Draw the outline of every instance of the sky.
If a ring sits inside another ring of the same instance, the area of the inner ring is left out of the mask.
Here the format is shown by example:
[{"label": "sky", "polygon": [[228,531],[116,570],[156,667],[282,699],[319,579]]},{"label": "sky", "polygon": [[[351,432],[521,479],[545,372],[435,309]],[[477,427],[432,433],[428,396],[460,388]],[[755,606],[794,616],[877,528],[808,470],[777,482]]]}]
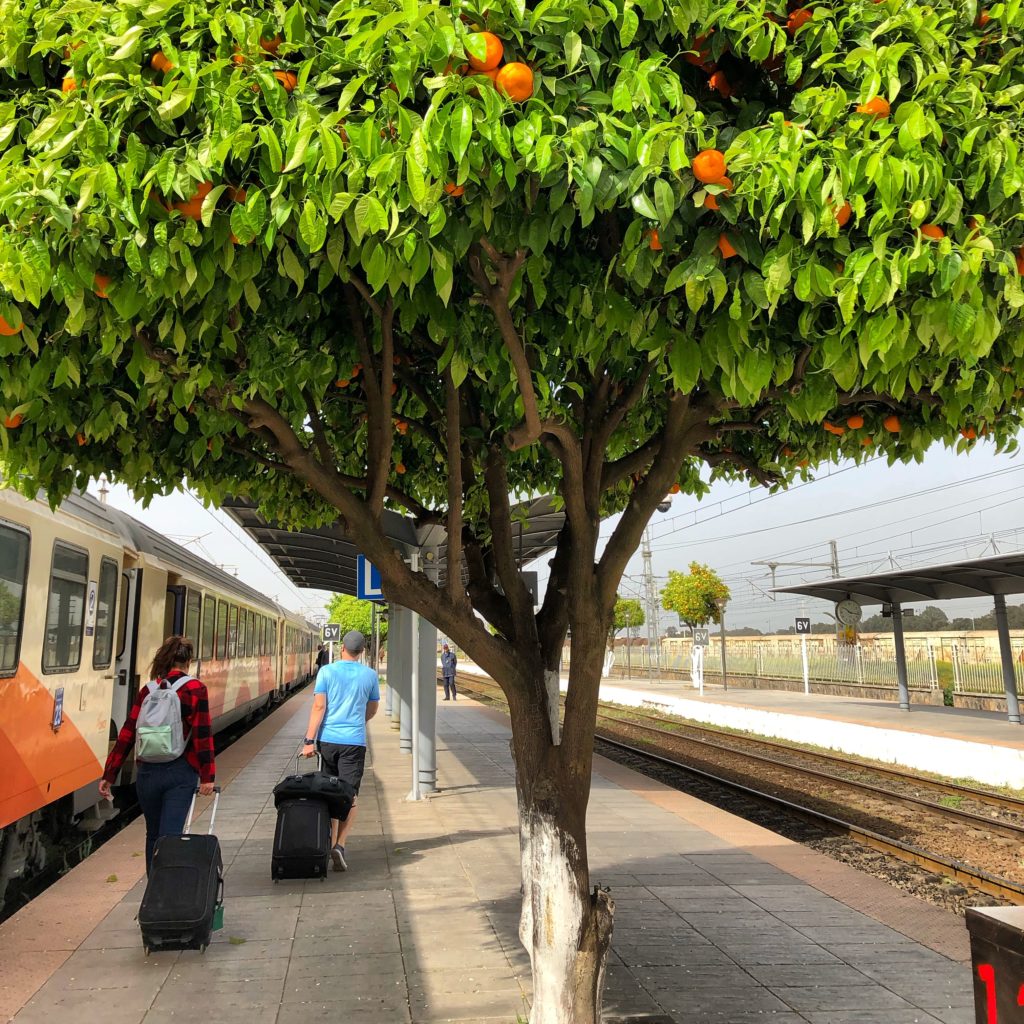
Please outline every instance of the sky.
[{"label": "sky", "polygon": [[[670,511],[654,516],[649,529],[655,585],[663,586],[669,569],[685,571],[692,560],[708,564],[723,577],[733,593],[727,611],[728,628],[752,626],[765,630],[792,626],[794,616],[807,614],[819,621],[832,608],[824,601],[781,595],[772,599],[770,569],[752,562],[774,560],[779,587],[831,576],[829,540],[836,540],[841,575],[862,575],[894,568],[935,564],[1024,549],[1024,456],[996,455],[991,444],[979,443],[967,454],[934,447],[921,465],[890,467],[882,460],[821,470],[817,480],[776,495],[739,484],[718,483],[702,502],[680,495],[673,496]],[[154,500],[147,511],[133,501],[125,488],[115,484],[107,497],[111,504],[134,515],[293,610],[311,617],[320,616],[330,595],[320,591],[297,590],[258,546],[226,514],[204,508],[196,497],[184,493]],[[624,596],[643,597],[643,561],[639,551],[629,564],[620,591]],[[943,604],[950,617],[986,613],[992,608],[980,598]],[[542,589],[547,575],[546,558],[537,563]],[[662,611],[660,627],[678,624],[674,616]],[[609,520],[602,531],[607,537],[615,523]],[[807,561],[811,566],[784,564]]]}]

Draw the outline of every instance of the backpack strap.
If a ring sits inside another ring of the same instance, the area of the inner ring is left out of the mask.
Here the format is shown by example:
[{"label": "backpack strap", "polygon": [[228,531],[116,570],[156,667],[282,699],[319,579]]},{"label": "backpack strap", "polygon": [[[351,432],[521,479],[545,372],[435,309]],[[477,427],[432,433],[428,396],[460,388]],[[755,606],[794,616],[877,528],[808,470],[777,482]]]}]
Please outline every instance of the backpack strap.
[{"label": "backpack strap", "polygon": [[196,678],[188,675],[184,675],[180,677],[172,684],[168,687],[174,692],[178,692],[183,686],[192,681]]}]

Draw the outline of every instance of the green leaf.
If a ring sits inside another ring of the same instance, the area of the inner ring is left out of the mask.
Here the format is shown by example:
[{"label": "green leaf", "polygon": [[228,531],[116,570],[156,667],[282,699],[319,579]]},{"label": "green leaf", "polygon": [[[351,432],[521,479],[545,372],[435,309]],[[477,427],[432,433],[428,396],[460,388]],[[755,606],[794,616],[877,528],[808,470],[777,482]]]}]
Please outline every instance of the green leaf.
[{"label": "green leaf", "polygon": [[675,209],[675,198],[672,186],[665,180],[660,178],[655,181],[654,187],[655,203],[659,219],[662,226],[666,226],[671,219]]},{"label": "green leaf", "polygon": [[675,387],[682,392],[691,392],[700,378],[701,364],[701,352],[695,341],[688,337],[684,337],[675,339],[669,352],[669,362]]},{"label": "green leaf", "polygon": [[664,293],[666,294],[677,289],[683,285],[689,273],[688,263],[682,262],[675,265],[670,272],[664,286]]},{"label": "green leaf", "polygon": [[576,31],[571,31],[566,34],[564,41],[564,49],[566,60],[566,69],[570,72],[574,71],[579,62],[582,52],[582,39]]},{"label": "green leaf", "polygon": [[650,220],[655,221],[659,219],[659,214],[655,207],[644,193],[638,192],[632,198],[631,203],[635,211],[642,216]]},{"label": "green leaf", "polygon": [[194,97],[194,89],[183,89],[173,92],[169,98],[159,105],[156,112],[158,117],[164,120],[172,120],[182,115],[190,106]]},{"label": "green leaf", "polygon": [[327,228],[326,218],[313,200],[307,199],[304,205],[299,221],[299,233],[309,252],[318,252],[326,240]]},{"label": "green leaf", "polygon": [[473,111],[469,103],[462,101],[459,105],[449,123],[450,127],[450,142],[456,161],[461,161],[467,150],[473,133]]},{"label": "green leaf", "polygon": [[457,350],[453,352],[450,364],[453,384],[456,387],[460,387],[465,380],[468,373],[468,364],[462,354]]},{"label": "green leaf", "polygon": [[427,191],[422,168],[419,160],[414,157],[411,152],[407,152],[405,161],[406,179],[414,203],[419,207],[425,202]]}]

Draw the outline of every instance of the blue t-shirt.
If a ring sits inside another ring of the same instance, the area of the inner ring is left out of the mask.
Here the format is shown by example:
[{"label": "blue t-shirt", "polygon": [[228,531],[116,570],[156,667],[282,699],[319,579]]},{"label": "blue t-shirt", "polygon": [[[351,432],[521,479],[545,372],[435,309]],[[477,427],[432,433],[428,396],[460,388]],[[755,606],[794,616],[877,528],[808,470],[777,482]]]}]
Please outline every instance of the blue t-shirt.
[{"label": "blue t-shirt", "polygon": [[324,742],[366,746],[366,706],[368,701],[380,701],[378,674],[373,670],[359,662],[339,660],[321,667],[316,677],[314,693],[327,695],[327,706],[319,737]]}]

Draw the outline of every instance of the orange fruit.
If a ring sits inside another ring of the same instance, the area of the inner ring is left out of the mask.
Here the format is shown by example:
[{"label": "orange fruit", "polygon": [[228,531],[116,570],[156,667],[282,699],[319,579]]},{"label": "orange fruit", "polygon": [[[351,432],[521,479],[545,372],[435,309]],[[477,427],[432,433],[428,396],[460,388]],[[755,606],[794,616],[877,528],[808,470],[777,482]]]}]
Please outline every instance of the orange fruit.
[{"label": "orange fruit", "polygon": [[721,70],[717,70],[710,76],[708,84],[711,89],[717,92],[724,98],[730,98],[733,94],[733,90],[725,74]]},{"label": "orange fruit", "polygon": [[233,48],[232,62],[237,65],[243,65],[246,61],[246,56],[241,51],[239,45],[234,45]]},{"label": "orange fruit", "polygon": [[393,382],[391,386],[391,388],[390,392],[393,397],[397,392],[397,383]]},{"label": "orange fruit", "polygon": [[856,113],[869,115],[877,117],[885,118],[890,115],[890,105],[888,100],[882,97],[875,97],[869,99],[866,103],[856,106]]},{"label": "orange fruit", "polygon": [[171,71],[176,66],[164,55],[163,51],[158,51],[152,55],[150,63],[151,67],[158,72],[163,73]]},{"label": "orange fruit", "polygon": [[[705,197],[703,204],[705,208],[716,211],[719,209],[718,200],[718,196],[708,193]],[[723,176],[716,184],[725,186],[725,195],[731,191],[733,184],[731,180],[727,176]]]},{"label": "orange fruit", "polygon": [[355,363],[352,369],[351,375],[353,378],[358,376],[362,369],[363,368],[361,363]]},{"label": "orange fruit", "polygon": [[804,458],[797,463],[800,468],[806,468],[809,464],[809,458]]},{"label": "orange fruit", "polygon": [[336,387],[343,389],[347,387],[349,383],[349,379],[339,379],[335,381]]},{"label": "orange fruit", "polygon": [[975,427],[969,426],[960,430],[960,433],[965,439],[972,440],[976,439],[978,435]]},{"label": "orange fruit", "polygon": [[8,429],[15,429],[19,427],[23,421],[23,415],[18,413],[11,416],[6,416],[4,420],[4,426]]},{"label": "orange fruit", "polygon": [[662,245],[660,241],[660,237],[657,229],[649,229],[647,233],[649,248],[654,251],[662,251]]},{"label": "orange fruit", "polygon": [[283,37],[280,33],[271,38],[261,38],[260,45],[263,50],[271,54],[276,55],[278,49],[283,41]]},{"label": "orange fruit", "polygon": [[108,298],[108,289],[111,283],[111,278],[107,275],[96,273],[94,276],[94,291],[97,296],[104,299]]},{"label": "orange fruit", "polygon": [[525,64],[517,62],[513,62],[502,67],[495,80],[497,90],[515,102],[522,102],[532,97],[534,87],[532,70]]},{"label": "orange fruit", "polygon": [[293,72],[280,70],[276,70],[272,72],[274,78],[278,80],[282,85],[286,92],[290,94],[295,88],[297,84],[297,75]]},{"label": "orange fruit", "polygon": [[823,428],[825,431],[840,437],[844,435],[846,431],[846,428],[833,424],[828,421],[823,421]]},{"label": "orange fruit", "polygon": [[69,46],[64,48],[63,53],[64,60],[70,59],[74,51],[80,48],[85,44],[81,41],[77,41]]},{"label": "orange fruit", "polygon": [[991,20],[991,16],[987,9],[982,9],[978,15],[975,23],[977,27],[982,28],[986,27]]},{"label": "orange fruit", "polygon": [[503,57],[503,45],[501,41],[494,33],[486,32],[473,33],[476,40],[483,40],[485,44],[485,58],[481,60],[473,56],[468,49],[466,51],[470,66],[477,71],[489,71],[498,67]]},{"label": "orange fruit", "polygon": [[852,212],[851,202],[847,201],[837,210],[835,210],[835,216],[838,226],[842,228],[849,222]]},{"label": "orange fruit", "polygon": [[402,435],[406,435],[408,430],[408,424],[403,421],[397,421],[396,425],[396,429],[398,433]]},{"label": "orange fruit", "polygon": [[84,446],[87,442],[85,435],[81,433],[76,433],[76,440],[79,446]]},{"label": "orange fruit", "polygon": [[722,233],[719,238],[717,246],[723,258],[728,259],[733,256],[737,255],[737,251],[730,242],[726,235]]},{"label": "orange fruit", "polygon": [[859,414],[854,414],[847,418],[847,426],[851,429],[860,429],[864,424],[864,417]]},{"label": "orange fruit", "polygon": [[717,184],[725,177],[727,168],[724,156],[719,150],[709,149],[701,152],[693,159],[692,168],[695,178],[705,184]]},{"label": "orange fruit", "polygon": [[228,186],[227,192],[230,198],[237,203],[245,203],[247,199],[247,190],[243,187]]},{"label": "orange fruit", "polygon": [[812,19],[813,14],[811,10],[804,8],[799,8],[791,12],[787,20],[786,27],[787,32],[791,35],[795,35],[800,28]]},{"label": "orange fruit", "polygon": [[1024,276],[1024,246],[1021,246],[1016,250],[1015,257],[1016,266],[1018,274]]},{"label": "orange fruit", "polygon": [[919,229],[921,235],[933,240],[939,240],[945,237],[945,231],[937,225],[931,224],[922,224]]},{"label": "orange fruit", "polygon": [[395,470],[398,475],[402,475],[405,474],[406,470],[404,463],[398,462],[395,467]]},{"label": "orange fruit", "polygon": [[444,185],[444,191],[447,195],[458,198],[464,194],[465,190],[464,186],[458,185],[450,182]]},{"label": "orange fruit", "polygon": [[198,182],[194,195],[187,201],[173,203],[171,208],[178,211],[185,217],[197,221],[201,219],[203,201],[213,188],[213,183],[209,181]]},{"label": "orange fruit", "polygon": [[68,76],[63,79],[61,88],[63,93],[69,93],[75,91],[78,87],[75,78],[71,76]]},{"label": "orange fruit", "polygon": [[885,429],[891,433],[899,433],[901,429],[901,425],[899,417],[893,414],[883,419],[883,425]]},{"label": "orange fruit", "polygon": [[23,324],[20,324],[16,327],[12,326],[3,316],[0,316],[0,336],[13,336],[17,334],[22,330]]},{"label": "orange fruit", "polygon": [[[695,52],[688,53],[684,55],[684,60],[692,65],[700,67],[705,67],[710,56],[710,49],[704,46],[709,36],[715,30],[712,30],[705,34],[698,35],[690,45],[690,49]],[[713,69],[714,65],[706,65]]]},{"label": "orange fruit", "polygon": [[[861,441],[861,445],[866,448],[872,446],[874,443],[872,437],[864,437]],[[876,0],[876,2],[882,2],[882,0]]]},{"label": "orange fruit", "polygon": [[796,453],[789,447],[787,446],[782,449],[781,455],[787,457],[791,457]]}]

